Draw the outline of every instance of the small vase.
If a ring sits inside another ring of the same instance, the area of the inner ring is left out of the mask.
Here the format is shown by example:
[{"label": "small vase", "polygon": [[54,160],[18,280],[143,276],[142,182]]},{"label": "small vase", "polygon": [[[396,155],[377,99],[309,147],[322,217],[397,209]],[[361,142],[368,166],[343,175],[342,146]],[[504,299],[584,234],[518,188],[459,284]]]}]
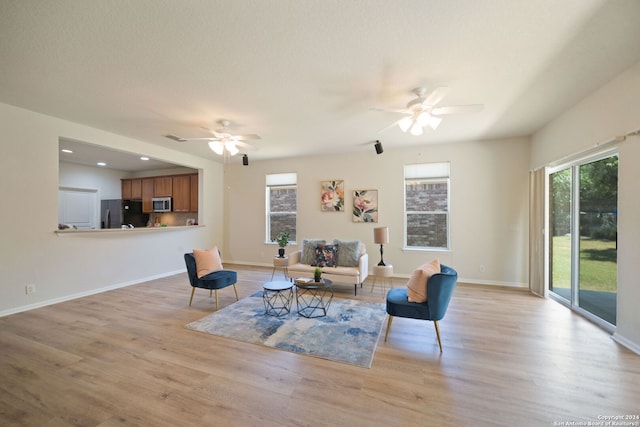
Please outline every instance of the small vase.
[{"label": "small vase", "polygon": [[278,251],[279,258],[284,258],[285,253],[285,249],[283,248],[279,248]]}]

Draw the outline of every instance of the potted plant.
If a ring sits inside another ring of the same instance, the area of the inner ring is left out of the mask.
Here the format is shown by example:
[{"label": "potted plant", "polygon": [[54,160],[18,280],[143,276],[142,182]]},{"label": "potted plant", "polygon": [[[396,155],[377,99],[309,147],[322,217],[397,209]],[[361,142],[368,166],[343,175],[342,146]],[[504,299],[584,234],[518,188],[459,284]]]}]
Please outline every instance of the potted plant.
[{"label": "potted plant", "polygon": [[285,248],[289,241],[289,232],[285,231],[282,231],[277,235],[275,239],[279,247],[278,252],[279,257],[283,259],[285,252]]},{"label": "potted plant", "polygon": [[322,271],[321,268],[317,267],[314,270],[314,282],[320,282],[321,280]]}]

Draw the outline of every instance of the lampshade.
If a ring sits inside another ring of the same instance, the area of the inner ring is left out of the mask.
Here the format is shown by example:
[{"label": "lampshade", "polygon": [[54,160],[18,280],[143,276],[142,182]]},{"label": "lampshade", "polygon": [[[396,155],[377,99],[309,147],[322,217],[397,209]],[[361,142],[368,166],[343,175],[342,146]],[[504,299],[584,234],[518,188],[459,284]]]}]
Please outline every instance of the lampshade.
[{"label": "lampshade", "polygon": [[423,111],[417,116],[416,121],[421,125],[419,126],[424,126],[430,123],[430,120],[432,116],[427,111]]},{"label": "lampshade", "polygon": [[385,227],[380,227],[374,228],[374,242],[377,244],[384,244],[388,243],[389,239],[388,227],[384,226]]},{"label": "lampshade", "polygon": [[406,116],[398,122],[398,125],[403,132],[407,132],[411,126],[413,122],[413,118],[410,116]]},{"label": "lampshade", "polygon": [[219,141],[210,141],[208,144],[211,150],[215,152],[216,154],[221,155],[223,154],[224,148],[223,144]]},{"label": "lampshade", "polygon": [[415,136],[418,136],[423,134],[423,130],[422,126],[418,123],[416,121],[411,128],[410,133]]},{"label": "lampshade", "polygon": [[226,149],[230,154],[232,156],[236,155],[239,151],[234,142],[232,141],[229,141],[225,142],[225,147]]},{"label": "lampshade", "polygon": [[429,126],[434,130],[438,127],[442,120],[442,118],[431,116],[429,119]]}]

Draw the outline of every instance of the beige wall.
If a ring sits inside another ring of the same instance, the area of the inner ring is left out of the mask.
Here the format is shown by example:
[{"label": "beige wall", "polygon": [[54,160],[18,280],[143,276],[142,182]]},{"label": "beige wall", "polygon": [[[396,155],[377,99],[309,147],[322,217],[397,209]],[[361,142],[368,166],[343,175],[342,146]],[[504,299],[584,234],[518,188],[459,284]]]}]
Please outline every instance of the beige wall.
[{"label": "beige wall", "polygon": [[[332,156],[284,159],[271,161],[252,161],[249,167],[233,165],[225,176],[225,204],[226,254],[229,259],[242,263],[270,265],[278,247],[265,242],[265,174],[295,172],[298,176],[298,238],[359,239],[367,245],[371,266],[379,262],[379,247],[373,243],[373,227],[386,224],[390,230],[390,243],[384,246],[384,262],[394,264],[394,274],[408,277],[417,266],[435,257],[457,269],[461,280],[479,283],[526,286],[527,276],[528,197],[529,142],[526,137],[493,141],[475,141],[455,144],[429,145],[421,144],[415,148],[393,149],[386,147],[383,154],[376,155],[373,146],[363,147],[361,152]],[[451,161],[451,252],[423,252],[403,250],[403,168],[405,164]],[[352,190],[377,189],[379,193],[379,224],[352,223]],[[344,212],[321,212],[320,207],[320,181],[340,178],[345,181],[346,204]],[[293,245],[288,251],[299,248]]]},{"label": "beige wall", "polygon": [[[590,148],[640,127],[640,63],[638,63],[596,91],[535,134],[532,139],[532,166],[541,166]],[[640,299],[640,266],[638,262],[640,235],[640,204],[638,196],[640,190],[640,137],[634,136],[619,144],[618,245],[618,286],[616,339],[640,353],[640,312],[637,304]]]},{"label": "beige wall", "polygon": [[[151,278],[158,277],[184,270],[183,253],[195,248],[205,248],[222,238],[222,166],[217,163],[157,146],[7,105],[0,104],[1,145],[4,153],[0,158],[0,222],[2,229],[0,252],[0,315],[6,314]],[[54,232],[57,228],[58,168],[58,137],[65,137],[132,152],[143,153],[159,159],[201,170],[201,190],[200,223],[207,226],[183,231],[152,232],[135,234],[123,232],[57,236]],[[25,295],[26,284],[36,284],[36,293]],[[185,283],[185,304],[188,296],[188,284]]]}]

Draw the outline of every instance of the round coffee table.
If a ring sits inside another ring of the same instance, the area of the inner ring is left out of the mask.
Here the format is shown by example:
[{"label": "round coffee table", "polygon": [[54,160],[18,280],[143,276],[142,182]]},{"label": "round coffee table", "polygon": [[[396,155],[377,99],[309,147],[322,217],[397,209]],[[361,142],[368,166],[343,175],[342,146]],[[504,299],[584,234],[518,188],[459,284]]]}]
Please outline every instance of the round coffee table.
[{"label": "round coffee table", "polygon": [[263,284],[263,300],[265,308],[265,314],[278,317],[290,313],[293,298],[292,283],[287,281],[271,281]]},{"label": "round coffee table", "polygon": [[331,286],[333,281],[327,279],[323,279],[319,282],[309,281],[309,279],[295,279],[296,289],[296,301],[299,315],[308,318],[313,318],[326,316],[334,294]]}]

